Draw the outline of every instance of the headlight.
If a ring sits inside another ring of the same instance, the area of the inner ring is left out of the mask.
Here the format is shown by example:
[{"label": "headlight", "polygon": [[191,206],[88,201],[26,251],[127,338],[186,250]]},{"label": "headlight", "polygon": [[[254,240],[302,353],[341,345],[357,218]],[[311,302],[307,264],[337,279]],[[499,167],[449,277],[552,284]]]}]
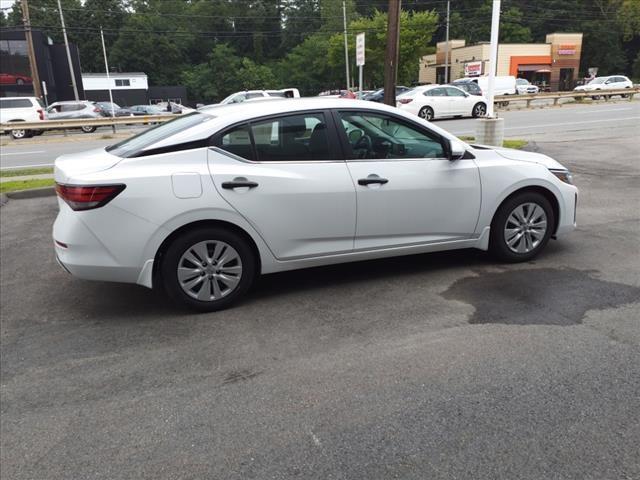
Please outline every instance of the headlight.
[{"label": "headlight", "polygon": [[550,172],[556,176],[557,178],[563,182],[568,184],[573,185],[573,179],[572,175],[568,170],[564,170],[550,169]]}]

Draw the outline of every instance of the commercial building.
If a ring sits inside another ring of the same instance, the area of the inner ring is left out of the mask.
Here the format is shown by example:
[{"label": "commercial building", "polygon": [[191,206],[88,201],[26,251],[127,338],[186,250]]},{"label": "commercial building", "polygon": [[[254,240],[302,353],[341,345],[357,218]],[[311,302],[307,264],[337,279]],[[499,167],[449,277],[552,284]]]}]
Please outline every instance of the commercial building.
[{"label": "commercial building", "polygon": [[163,103],[168,101],[178,104],[185,104],[187,100],[186,86],[149,86],[147,75],[141,72],[113,72],[107,77],[106,73],[82,73],[82,80],[87,100],[96,101],[109,101],[109,88],[111,88],[111,94],[115,103],[121,106],[129,106],[141,104],[150,104]]},{"label": "commercial building", "polygon": [[[553,33],[546,36],[546,43],[508,44],[502,43],[498,45],[497,75],[510,75],[526,79],[547,91],[571,90],[575,85],[579,77],[579,69],[582,44],[582,33]],[[446,41],[437,43],[435,54],[425,56],[420,61],[419,83],[446,83],[445,74],[445,62],[447,49],[449,53],[449,81],[465,77],[486,75],[489,63],[490,43],[484,42],[467,46],[464,40],[450,40],[448,50]]]},{"label": "commercial building", "polygon": [[[31,71],[27,53],[27,44],[24,30],[20,28],[2,28],[0,32],[0,96],[34,96],[34,90]],[[57,101],[74,99],[74,95],[66,52],[64,44],[54,44],[51,38],[41,31],[37,30],[32,30],[35,58],[40,81],[44,83],[42,91],[47,93],[46,100],[50,103]],[[70,44],[70,51],[79,95],[83,98],[79,53],[75,44]]]}]

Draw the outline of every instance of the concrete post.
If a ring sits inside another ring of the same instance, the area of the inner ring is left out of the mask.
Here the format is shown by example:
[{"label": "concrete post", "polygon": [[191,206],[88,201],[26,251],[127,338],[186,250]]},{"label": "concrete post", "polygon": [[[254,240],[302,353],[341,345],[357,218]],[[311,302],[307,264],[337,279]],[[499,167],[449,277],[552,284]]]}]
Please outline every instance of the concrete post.
[{"label": "concrete post", "polygon": [[504,118],[481,118],[476,121],[476,133],[474,143],[501,147],[503,145],[504,137]]}]

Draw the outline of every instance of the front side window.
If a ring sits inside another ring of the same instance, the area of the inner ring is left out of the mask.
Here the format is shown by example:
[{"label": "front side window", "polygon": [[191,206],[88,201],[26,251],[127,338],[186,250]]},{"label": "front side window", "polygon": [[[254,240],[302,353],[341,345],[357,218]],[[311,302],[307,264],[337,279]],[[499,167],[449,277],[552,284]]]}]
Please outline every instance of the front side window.
[{"label": "front side window", "polygon": [[352,159],[377,159],[381,160],[427,158],[444,158],[445,156],[440,137],[436,135],[387,115],[373,112],[340,112],[341,122],[347,136],[350,149],[347,156]]}]

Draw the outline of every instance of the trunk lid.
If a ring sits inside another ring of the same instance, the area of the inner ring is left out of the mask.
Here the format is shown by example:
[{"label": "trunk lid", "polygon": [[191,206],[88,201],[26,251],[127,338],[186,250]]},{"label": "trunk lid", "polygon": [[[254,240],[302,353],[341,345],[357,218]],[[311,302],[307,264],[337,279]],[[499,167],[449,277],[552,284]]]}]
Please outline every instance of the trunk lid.
[{"label": "trunk lid", "polygon": [[123,159],[111,154],[103,147],[87,151],[59,156],[55,162],[54,176],[57,183],[66,183],[71,179],[80,175],[102,171],[113,167]]}]

